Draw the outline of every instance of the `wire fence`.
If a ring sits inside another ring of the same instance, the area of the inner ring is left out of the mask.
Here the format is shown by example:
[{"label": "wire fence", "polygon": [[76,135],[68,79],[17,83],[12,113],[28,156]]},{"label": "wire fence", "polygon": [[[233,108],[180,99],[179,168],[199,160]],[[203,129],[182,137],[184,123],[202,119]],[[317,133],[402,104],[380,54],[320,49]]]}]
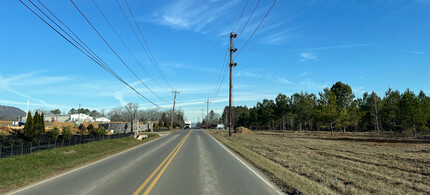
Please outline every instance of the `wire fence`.
[{"label": "wire fence", "polygon": [[60,138],[58,139],[49,139],[27,142],[29,141],[24,141],[5,143],[0,143],[0,158],[5,158],[22,155],[29,154],[45,150],[48,150],[56,148],[60,148],[73,145],[77,145],[84,144],[96,141],[108,140],[112,139],[116,139],[133,136],[133,133],[119,133],[121,134],[103,135],[98,136],[84,135],[75,135],[67,139]]}]

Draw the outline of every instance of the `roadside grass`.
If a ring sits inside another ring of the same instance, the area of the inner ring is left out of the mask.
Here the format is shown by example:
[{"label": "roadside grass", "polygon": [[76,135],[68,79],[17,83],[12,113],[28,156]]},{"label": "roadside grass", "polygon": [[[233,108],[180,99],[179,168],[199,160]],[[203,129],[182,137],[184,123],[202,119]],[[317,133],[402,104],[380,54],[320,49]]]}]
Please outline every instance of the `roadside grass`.
[{"label": "roadside grass", "polygon": [[[332,137],[313,132],[304,133],[282,132],[259,132],[255,135],[244,135],[234,134],[229,138],[227,131],[211,130],[206,131],[241,155],[257,167],[266,172],[273,182],[280,186],[284,191],[291,192],[294,188],[306,194],[417,194],[430,194],[430,144],[429,140],[413,142],[411,138],[398,138],[390,139],[375,135],[370,139],[365,139],[362,134],[350,133]],[[382,139],[387,139],[386,143]]]},{"label": "roadside grass", "polygon": [[49,177],[98,160],[149,141],[159,137],[158,135],[149,133],[149,138],[142,141],[138,141],[130,137],[110,140],[98,141],[80,145],[66,147],[43,151],[27,155],[17,156],[16,157],[0,159],[0,193],[4,193]]}]

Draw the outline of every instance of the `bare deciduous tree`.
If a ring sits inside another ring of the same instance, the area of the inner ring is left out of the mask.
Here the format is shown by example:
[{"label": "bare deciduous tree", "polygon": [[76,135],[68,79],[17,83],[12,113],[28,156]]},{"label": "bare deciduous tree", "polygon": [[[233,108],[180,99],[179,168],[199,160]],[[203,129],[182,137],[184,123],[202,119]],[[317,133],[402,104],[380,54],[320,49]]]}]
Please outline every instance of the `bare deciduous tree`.
[{"label": "bare deciduous tree", "polygon": [[137,103],[133,103],[131,102],[126,105],[125,106],[126,113],[126,117],[131,123],[131,132],[133,132],[133,122],[137,117],[138,119],[138,113],[139,105]]}]

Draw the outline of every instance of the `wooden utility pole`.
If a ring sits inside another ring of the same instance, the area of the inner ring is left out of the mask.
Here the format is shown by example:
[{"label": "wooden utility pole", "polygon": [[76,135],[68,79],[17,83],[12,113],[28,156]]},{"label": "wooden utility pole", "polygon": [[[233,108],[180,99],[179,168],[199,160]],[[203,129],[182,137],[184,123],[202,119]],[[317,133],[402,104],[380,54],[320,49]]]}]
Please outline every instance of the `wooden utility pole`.
[{"label": "wooden utility pole", "polygon": [[208,113],[209,107],[209,103],[211,103],[209,99],[208,97],[207,101],[204,102],[207,104],[207,109],[206,124],[206,129],[208,129],[209,117],[209,111]]},{"label": "wooden utility pole", "polygon": [[232,134],[232,106],[232,68],[238,65],[235,63],[233,61],[233,53],[237,51],[237,48],[234,48],[233,43],[233,38],[236,38],[237,36],[238,35],[233,32],[231,32],[229,36],[230,38],[230,61],[229,68],[230,66],[229,92],[229,136],[233,135]]},{"label": "wooden utility pole", "polygon": [[173,123],[175,111],[176,94],[178,94],[181,92],[174,90],[176,91],[172,91],[173,94],[174,92],[174,97],[173,108],[171,118],[170,130],[171,129],[172,131],[173,127]]}]

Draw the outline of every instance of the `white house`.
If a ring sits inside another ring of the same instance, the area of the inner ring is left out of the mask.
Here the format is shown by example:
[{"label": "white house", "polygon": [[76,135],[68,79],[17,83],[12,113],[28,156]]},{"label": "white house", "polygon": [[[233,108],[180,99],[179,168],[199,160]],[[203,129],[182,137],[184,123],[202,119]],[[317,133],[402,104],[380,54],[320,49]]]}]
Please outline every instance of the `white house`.
[{"label": "white house", "polygon": [[110,120],[109,119],[104,117],[99,117],[101,118],[96,118],[95,122],[96,120],[96,122],[105,123],[109,123],[112,121]]},{"label": "white house", "polygon": [[85,122],[94,122],[93,117],[90,116],[82,113],[78,113],[80,114],[74,114],[70,115],[70,121],[74,122],[80,119],[84,121]]}]

